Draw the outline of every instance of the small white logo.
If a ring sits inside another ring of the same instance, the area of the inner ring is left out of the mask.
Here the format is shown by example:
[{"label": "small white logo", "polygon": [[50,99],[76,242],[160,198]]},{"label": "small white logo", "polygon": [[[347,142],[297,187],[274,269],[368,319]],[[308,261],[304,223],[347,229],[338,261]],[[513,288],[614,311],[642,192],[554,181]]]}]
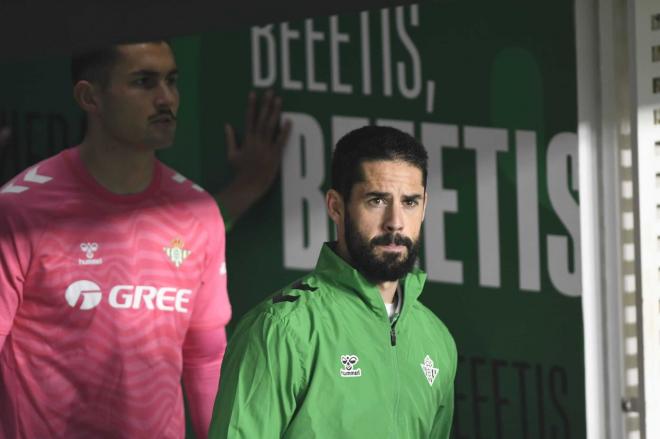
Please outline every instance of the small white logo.
[{"label": "small white logo", "polygon": [[424,361],[421,365],[424,374],[431,387],[440,369],[434,367],[434,363],[432,359],[426,354]]},{"label": "small white logo", "polygon": [[219,272],[220,275],[226,275],[227,273],[226,264],[227,263],[223,262],[220,267]]},{"label": "small white logo", "polygon": [[103,263],[103,258],[94,258],[94,253],[98,251],[99,247],[98,243],[94,242],[87,242],[85,243],[81,243],[80,246],[81,251],[85,253],[86,259],[79,259],[78,261],[79,265],[99,265]]},{"label": "small white logo", "polygon": [[98,250],[98,245],[95,241],[94,243],[81,243],[80,246],[81,250],[83,251],[88,259],[92,259],[94,257],[94,253]]},{"label": "small white logo", "polygon": [[[99,286],[94,282],[86,280],[81,280],[73,283],[68,287],[65,293],[65,298],[70,307],[77,307],[82,310],[89,310],[98,306],[102,298],[102,293]],[[82,294],[82,303],[78,306],[79,299]]]},{"label": "small white logo", "polygon": [[361,377],[361,369],[354,366],[359,362],[359,358],[355,355],[350,354],[348,355],[341,355],[340,359],[342,364],[342,368],[340,371],[340,377]]},{"label": "small white logo", "polygon": [[164,247],[164,251],[173,264],[178,268],[185,260],[191,253],[191,251],[184,248],[184,244],[182,240],[177,238],[171,241],[171,247]]}]

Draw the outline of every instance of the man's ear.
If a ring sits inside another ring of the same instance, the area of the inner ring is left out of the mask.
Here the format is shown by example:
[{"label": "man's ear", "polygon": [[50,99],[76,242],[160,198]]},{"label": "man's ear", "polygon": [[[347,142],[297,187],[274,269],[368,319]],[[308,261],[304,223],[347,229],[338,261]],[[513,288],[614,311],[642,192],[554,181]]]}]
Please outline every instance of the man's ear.
[{"label": "man's ear", "polygon": [[346,208],[343,198],[336,190],[330,189],[326,194],[326,206],[328,214],[337,227],[343,225],[344,221],[345,208]]},{"label": "man's ear", "polygon": [[99,111],[99,101],[97,87],[89,81],[81,80],[76,83],[73,89],[73,97],[80,107],[85,113],[95,113]]}]

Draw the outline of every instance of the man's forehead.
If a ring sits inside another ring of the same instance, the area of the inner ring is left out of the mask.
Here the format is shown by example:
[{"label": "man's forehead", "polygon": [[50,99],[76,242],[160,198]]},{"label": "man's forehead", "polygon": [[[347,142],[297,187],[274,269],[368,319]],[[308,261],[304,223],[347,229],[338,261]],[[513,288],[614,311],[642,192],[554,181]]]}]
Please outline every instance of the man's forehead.
[{"label": "man's forehead", "polygon": [[123,44],[117,46],[118,59],[115,67],[123,73],[132,73],[142,71],[147,71],[159,73],[168,73],[176,68],[176,63],[170,46],[164,42],[151,42],[149,43]]},{"label": "man's forehead", "polygon": [[423,178],[422,171],[416,166],[404,161],[396,160],[381,160],[377,161],[369,161],[361,163],[361,178],[357,181],[355,185],[360,191],[365,193],[372,192],[403,192],[407,194],[420,193],[424,193]]}]

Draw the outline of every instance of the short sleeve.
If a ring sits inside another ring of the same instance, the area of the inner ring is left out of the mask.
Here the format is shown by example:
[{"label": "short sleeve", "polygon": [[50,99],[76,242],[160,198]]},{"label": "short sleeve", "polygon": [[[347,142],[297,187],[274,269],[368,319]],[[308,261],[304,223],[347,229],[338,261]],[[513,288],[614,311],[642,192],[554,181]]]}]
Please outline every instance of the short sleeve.
[{"label": "short sleeve", "polygon": [[215,203],[209,199],[209,207],[205,225],[207,235],[206,262],[197,296],[195,302],[190,327],[200,329],[221,326],[225,326],[231,318],[231,309],[227,289],[227,271],[225,255],[225,230],[222,218]]}]

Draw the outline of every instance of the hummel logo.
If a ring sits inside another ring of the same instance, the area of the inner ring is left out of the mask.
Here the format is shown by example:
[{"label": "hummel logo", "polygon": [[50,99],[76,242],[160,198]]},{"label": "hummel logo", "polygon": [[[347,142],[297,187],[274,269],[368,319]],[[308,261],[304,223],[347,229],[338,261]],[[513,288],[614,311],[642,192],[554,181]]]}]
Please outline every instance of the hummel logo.
[{"label": "hummel logo", "polygon": [[440,369],[434,367],[434,363],[432,359],[426,354],[424,361],[421,365],[424,374],[431,387]]},{"label": "hummel logo", "polygon": [[166,254],[171,261],[178,268],[185,260],[191,253],[191,251],[184,248],[184,244],[182,240],[177,238],[171,242],[172,247],[163,247]]},{"label": "hummel logo", "polygon": [[83,252],[85,252],[86,256],[88,259],[92,259],[94,256],[94,251],[95,253],[98,249],[98,244],[94,242],[95,243],[82,243],[81,242],[80,247]]},{"label": "hummel logo", "polygon": [[87,242],[85,243],[81,243],[80,246],[81,251],[84,252],[87,259],[79,259],[78,261],[79,265],[99,265],[103,263],[103,258],[94,258],[94,252],[98,251],[99,247],[98,243],[94,242]]},{"label": "hummel logo", "polygon": [[355,355],[350,354],[348,355],[341,355],[341,362],[343,367],[340,371],[340,377],[361,377],[361,369],[354,366],[359,362],[359,358]]},{"label": "hummel logo", "polygon": [[[38,174],[38,166],[35,166],[26,173],[23,178],[23,181],[32,183],[43,184],[49,182],[53,178],[48,176]],[[29,189],[29,186],[24,186],[17,184],[15,180],[8,183],[0,189],[0,193],[21,193]]]}]

